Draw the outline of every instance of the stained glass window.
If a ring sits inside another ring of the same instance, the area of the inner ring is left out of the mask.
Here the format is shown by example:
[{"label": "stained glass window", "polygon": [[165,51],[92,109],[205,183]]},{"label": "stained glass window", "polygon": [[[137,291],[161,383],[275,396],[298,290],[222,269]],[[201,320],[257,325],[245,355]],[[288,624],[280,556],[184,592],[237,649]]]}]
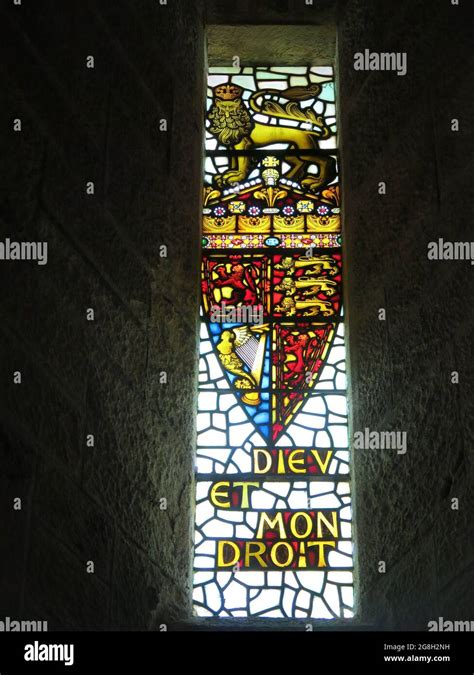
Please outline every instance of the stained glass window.
[{"label": "stained glass window", "polygon": [[211,68],[208,77],[201,283],[202,287],[194,569],[194,606],[197,616],[345,618],[353,616],[353,552],[351,518],[350,462],[347,425],[345,351],[342,294],[341,222],[334,75],[332,67],[267,67]]}]

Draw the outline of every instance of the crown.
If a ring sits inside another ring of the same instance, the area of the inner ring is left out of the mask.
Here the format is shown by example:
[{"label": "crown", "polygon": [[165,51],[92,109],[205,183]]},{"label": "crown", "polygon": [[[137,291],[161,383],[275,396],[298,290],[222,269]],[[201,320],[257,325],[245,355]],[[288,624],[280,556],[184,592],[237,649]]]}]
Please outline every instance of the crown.
[{"label": "crown", "polygon": [[243,91],[241,87],[237,85],[233,84],[220,84],[213,89],[215,97],[222,100],[234,100],[240,97]]}]

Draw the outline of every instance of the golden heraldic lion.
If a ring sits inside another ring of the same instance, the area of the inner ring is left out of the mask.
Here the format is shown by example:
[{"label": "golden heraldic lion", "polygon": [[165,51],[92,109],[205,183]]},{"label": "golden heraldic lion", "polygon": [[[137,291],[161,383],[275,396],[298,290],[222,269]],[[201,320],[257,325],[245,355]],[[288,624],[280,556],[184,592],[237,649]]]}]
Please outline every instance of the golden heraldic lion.
[{"label": "golden heraldic lion", "polygon": [[[288,126],[262,124],[254,119],[242,98],[243,88],[234,84],[220,84],[213,88],[213,102],[208,116],[210,123],[209,131],[220,143],[234,150],[248,151],[278,143],[287,143],[290,150],[310,150],[313,154],[285,157],[285,161],[292,167],[285,173],[285,178],[299,182],[307,190],[314,193],[331,182],[336,177],[336,163],[334,157],[319,152],[318,139],[327,139],[332,133],[321,116],[317,116],[313,109],[302,109],[296,102],[316,98],[321,91],[319,83],[301,87],[292,87],[282,91],[273,89],[264,89],[254,92],[248,101],[253,112],[273,117],[305,123],[312,128],[305,129]],[[255,166],[255,159],[248,155],[230,156],[230,168],[226,171],[216,175],[215,180],[218,188],[245,181]],[[317,165],[319,174],[308,174],[309,165]],[[288,100],[285,104],[266,96]]]}]

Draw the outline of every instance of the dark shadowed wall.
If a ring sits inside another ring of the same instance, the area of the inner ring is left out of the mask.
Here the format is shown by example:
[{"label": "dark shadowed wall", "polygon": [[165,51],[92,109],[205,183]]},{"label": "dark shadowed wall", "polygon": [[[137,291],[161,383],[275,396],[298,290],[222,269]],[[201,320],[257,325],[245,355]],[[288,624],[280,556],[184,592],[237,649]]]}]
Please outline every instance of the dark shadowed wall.
[{"label": "dark shadowed wall", "polygon": [[[4,4],[1,22],[7,27],[8,59],[1,59],[8,97],[3,107],[8,162],[4,164],[1,218],[2,238],[48,241],[50,257],[46,266],[23,262],[1,262],[2,387],[0,615],[49,619],[51,628],[144,629],[163,617],[169,622],[190,612],[189,583],[197,328],[202,95],[204,66],[203,25],[199,3],[140,1],[39,0],[34,4]],[[14,496],[24,499],[21,512],[11,510]],[[22,120],[22,133],[12,133],[14,117]],[[13,371],[22,371],[22,384],[13,385]],[[88,55],[94,55],[95,69],[85,68]],[[87,560],[95,562],[95,574],[87,573]],[[85,193],[88,181],[94,181],[94,195]],[[87,434],[94,434],[94,448],[86,445]],[[87,308],[94,309],[95,321],[87,321]],[[168,130],[159,130],[164,118]]]},{"label": "dark shadowed wall", "polygon": [[[472,185],[473,53],[468,17],[468,2],[454,7],[449,0],[396,2],[348,2],[341,9],[339,28],[339,55],[345,222],[353,423],[354,429],[398,430],[407,432],[407,452],[367,450],[354,452],[356,489],[361,613],[374,626],[426,629],[428,620],[441,616],[468,620],[474,617],[474,531],[470,521],[473,508],[473,313],[470,299],[474,292],[473,269],[468,261],[432,261],[427,259],[427,246],[430,241],[471,241],[472,233],[471,205],[474,197]],[[352,71],[353,54],[366,49],[383,52],[407,52],[408,74]],[[451,132],[451,119],[459,118],[460,132]],[[378,182],[386,181],[386,195],[378,195]],[[386,308],[386,321],[378,321],[378,309]],[[386,574],[378,573],[378,561],[386,561]],[[459,384],[451,384],[451,372],[459,372]],[[459,510],[453,510],[451,499],[459,498]]]}]

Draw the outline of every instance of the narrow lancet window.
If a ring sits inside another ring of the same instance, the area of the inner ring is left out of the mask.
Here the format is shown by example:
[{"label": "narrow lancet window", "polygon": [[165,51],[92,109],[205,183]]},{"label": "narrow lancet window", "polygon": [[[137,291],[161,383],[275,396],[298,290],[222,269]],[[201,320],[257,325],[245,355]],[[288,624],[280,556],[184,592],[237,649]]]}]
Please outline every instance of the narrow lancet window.
[{"label": "narrow lancet window", "polygon": [[351,496],[346,397],[345,346],[342,299],[342,241],[334,71],[332,67],[274,67],[210,68],[208,79],[202,232],[202,289],[194,571],[194,606],[196,615],[228,617],[350,618],[353,614],[353,551],[350,500]]}]

